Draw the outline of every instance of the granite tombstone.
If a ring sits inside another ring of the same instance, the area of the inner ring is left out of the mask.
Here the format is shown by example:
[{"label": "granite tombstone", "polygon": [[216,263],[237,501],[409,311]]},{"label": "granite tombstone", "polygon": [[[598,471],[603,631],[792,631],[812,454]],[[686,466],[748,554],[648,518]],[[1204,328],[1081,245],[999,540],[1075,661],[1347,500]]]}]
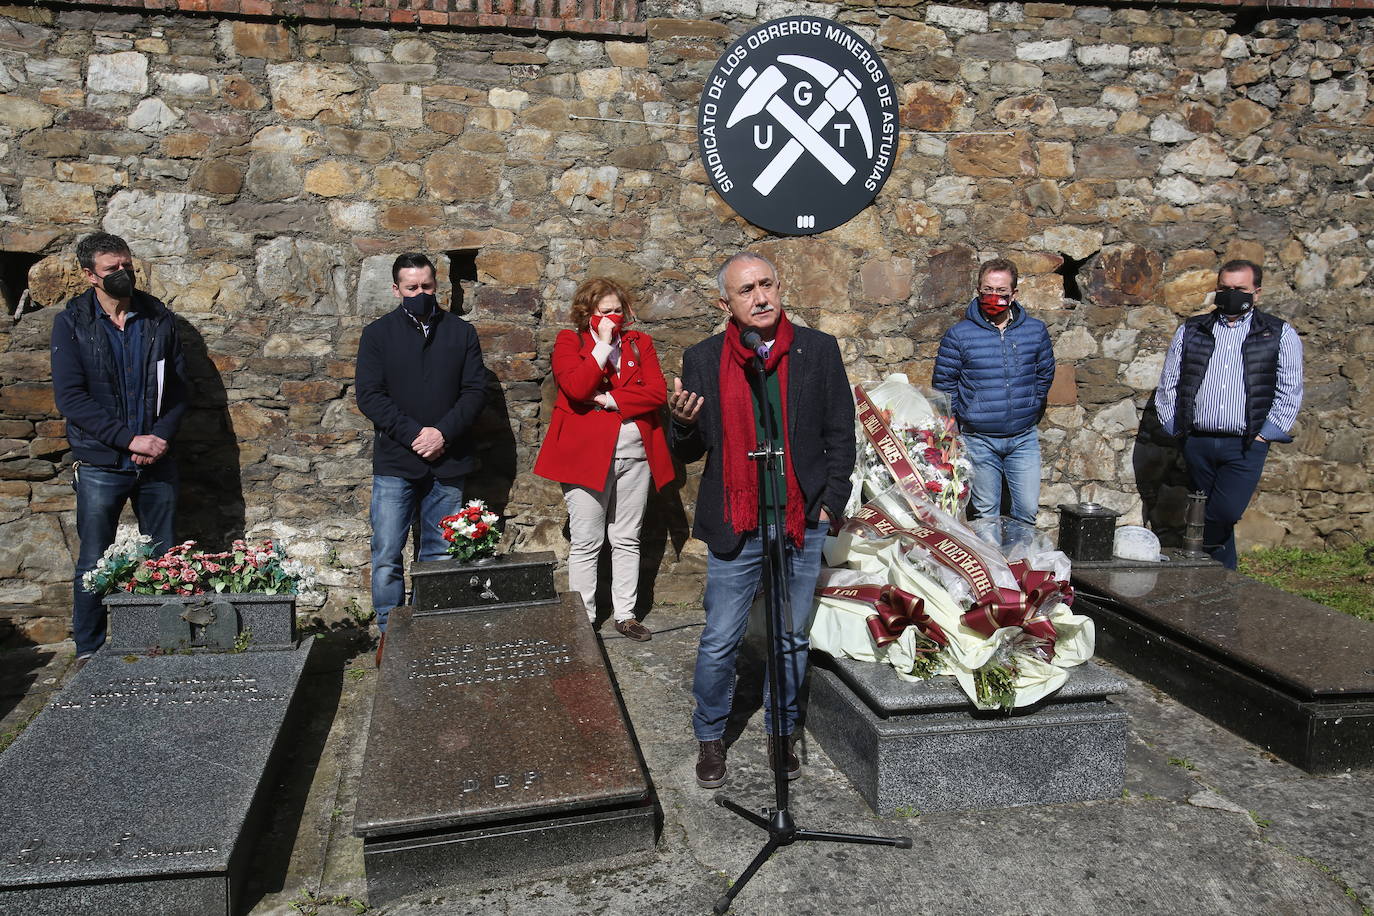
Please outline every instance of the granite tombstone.
[{"label": "granite tombstone", "polygon": [[917,682],[903,681],[889,665],[819,655],[812,671],[806,726],[877,814],[889,814],[904,808],[921,812],[994,808],[1118,797],[1123,785],[1128,716],[1108,696],[1124,691],[1125,683],[1091,661],[1071,669],[1068,683],[1049,698],[1012,714],[976,711],[951,677],[939,677]]},{"label": "granite tombstone", "polygon": [[554,597],[551,571],[542,601],[422,613],[406,606],[393,611],[367,742],[354,830],[362,838],[370,904],[379,904],[410,893],[487,884],[512,877],[549,876],[642,857],[655,843],[655,811],[639,754],[600,647],[575,596]]},{"label": "granite tombstone", "polygon": [[0,901],[0,912],[30,916],[115,913],[234,914],[240,909],[237,898],[259,820],[269,796],[292,703],[313,642],[308,641],[297,649],[131,656],[106,649],[98,652],[0,757]]},{"label": "granite tombstone", "polygon": [[1167,692],[1209,718],[1310,773],[1326,773],[1374,765],[1374,625],[1212,564],[1188,567],[1163,564],[1131,567],[1120,564],[1096,569],[1075,566],[1073,581],[1080,602],[1074,608],[1095,620],[1098,654]]},{"label": "granite tombstone", "polygon": [[555,595],[554,576],[555,555],[550,552],[508,554],[478,561],[462,562],[450,559],[415,562],[411,568],[414,614],[444,613],[467,608],[481,608],[533,600],[549,600]]}]

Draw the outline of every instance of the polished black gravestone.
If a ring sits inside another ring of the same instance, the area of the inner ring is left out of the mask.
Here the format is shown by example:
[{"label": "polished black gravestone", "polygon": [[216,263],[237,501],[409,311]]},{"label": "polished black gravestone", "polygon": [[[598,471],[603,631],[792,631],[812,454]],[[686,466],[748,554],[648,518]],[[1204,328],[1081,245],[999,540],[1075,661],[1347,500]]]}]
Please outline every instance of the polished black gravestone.
[{"label": "polished black gravestone", "polygon": [[877,814],[888,815],[902,808],[926,812],[1057,803],[1119,797],[1123,785],[1128,716],[1107,698],[1126,689],[1123,681],[1090,661],[1069,670],[1069,679],[1060,690],[1033,706],[1007,713],[977,711],[951,677],[939,677],[917,682],[903,681],[889,665],[814,654],[806,726]]},{"label": "polished black gravestone", "polygon": [[515,877],[550,876],[644,856],[655,842],[655,813],[646,778],[624,711],[611,683],[602,650],[575,595],[558,600],[422,615],[403,606],[392,613],[368,737],[355,820],[355,834],[363,838],[369,902],[375,905],[412,893],[489,884]]},{"label": "polished black gravestone", "polygon": [[236,594],[209,594],[180,598],[119,593],[103,599],[111,620],[106,646],[111,650],[142,652],[154,647],[172,651],[190,648],[232,649],[236,646],[258,649],[291,649],[297,644],[294,595]]},{"label": "polished black gravestone", "polygon": [[313,643],[289,650],[149,656],[102,650],[68,683],[0,758],[0,913],[33,916],[85,914],[233,914],[259,820],[269,797],[293,698]]},{"label": "polished black gravestone", "polygon": [[468,608],[479,608],[537,600],[552,600],[555,595],[554,575],[555,555],[550,552],[510,554],[473,562],[462,563],[449,559],[412,563],[413,607],[416,616]]},{"label": "polished black gravestone", "polygon": [[1155,563],[1147,566],[1088,569],[1076,564],[1072,578],[1079,600],[1074,609],[1096,621],[1097,653],[1256,744],[1311,773],[1327,773],[1374,765],[1374,625],[1214,565],[1187,568]]}]

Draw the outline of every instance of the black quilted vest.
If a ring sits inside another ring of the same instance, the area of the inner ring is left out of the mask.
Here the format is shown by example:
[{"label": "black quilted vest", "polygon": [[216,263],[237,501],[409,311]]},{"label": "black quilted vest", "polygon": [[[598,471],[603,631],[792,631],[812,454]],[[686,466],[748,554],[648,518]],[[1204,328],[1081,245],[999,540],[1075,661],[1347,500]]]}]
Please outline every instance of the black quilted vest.
[{"label": "black quilted vest", "polygon": [[[1250,330],[1242,346],[1246,405],[1245,442],[1252,441],[1259,433],[1274,401],[1277,384],[1278,357],[1283,325],[1282,320],[1256,309],[1252,314]],[[1215,348],[1213,329],[1219,318],[1219,312],[1215,311],[1187,319],[1183,338],[1179,380],[1177,388],[1177,410],[1175,427],[1182,436],[1192,432],[1195,412],[1195,399]]]}]

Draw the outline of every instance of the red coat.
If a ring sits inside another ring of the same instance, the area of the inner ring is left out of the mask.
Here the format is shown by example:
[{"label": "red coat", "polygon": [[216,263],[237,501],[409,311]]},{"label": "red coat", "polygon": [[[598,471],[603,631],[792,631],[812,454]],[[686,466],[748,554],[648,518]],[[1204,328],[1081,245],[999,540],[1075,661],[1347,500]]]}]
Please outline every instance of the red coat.
[{"label": "red coat", "polygon": [[557,336],[551,361],[558,392],[550,422],[533,473],[550,480],[601,490],[607,482],[623,418],[633,418],[640,431],[653,480],[658,489],[675,479],[675,472],[659,413],[666,403],[666,383],[650,336],[630,329],[622,335],[620,370],[609,378],[609,391],[619,408],[618,412],[598,409],[592,398],[603,389],[605,374],[592,355],[595,339],[591,333],[562,330]]}]

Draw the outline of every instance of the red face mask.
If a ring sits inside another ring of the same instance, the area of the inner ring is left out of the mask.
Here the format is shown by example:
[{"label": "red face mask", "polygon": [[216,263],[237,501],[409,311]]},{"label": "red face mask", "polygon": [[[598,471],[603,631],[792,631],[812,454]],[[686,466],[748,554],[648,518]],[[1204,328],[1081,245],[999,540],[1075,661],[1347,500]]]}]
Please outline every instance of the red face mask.
[{"label": "red face mask", "polygon": [[994,294],[981,294],[978,299],[980,310],[991,321],[995,321],[1001,318],[1009,309],[1011,302],[1011,297]]},{"label": "red face mask", "polygon": [[622,314],[599,314],[590,316],[589,325],[591,330],[594,331],[598,330],[603,322],[609,322],[615,331],[619,332],[623,328],[625,316]]}]

